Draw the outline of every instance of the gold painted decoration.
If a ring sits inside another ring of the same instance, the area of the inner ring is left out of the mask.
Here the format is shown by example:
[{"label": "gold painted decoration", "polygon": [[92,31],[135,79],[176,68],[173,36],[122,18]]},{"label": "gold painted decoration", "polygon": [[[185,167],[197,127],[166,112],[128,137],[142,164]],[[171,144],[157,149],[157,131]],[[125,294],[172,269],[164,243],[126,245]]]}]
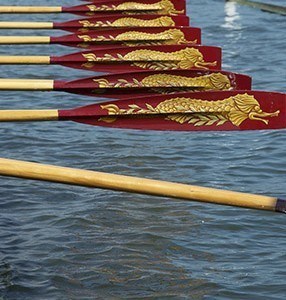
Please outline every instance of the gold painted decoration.
[{"label": "gold painted decoration", "polygon": [[124,42],[123,44],[127,46],[143,45],[160,45],[164,44],[168,45],[177,44],[196,44],[198,40],[189,41],[186,39],[184,33],[179,29],[169,29],[159,33],[150,33],[134,31],[130,31],[122,33],[116,36],[112,35],[104,36],[97,36],[95,39],[88,35],[79,35],[78,38],[82,39],[84,43],[78,45],[82,47],[86,47],[89,45],[86,43],[99,42],[106,42],[111,41],[120,42]]},{"label": "gold painted decoration", "polygon": [[167,74],[161,73],[163,74],[156,74],[147,76],[140,81],[133,78],[132,82],[124,79],[119,79],[115,82],[110,82],[106,79],[92,79],[97,84],[99,88],[124,88],[147,87],[155,88],[162,87],[190,87],[199,88],[205,90],[232,90],[230,80],[227,76],[221,73],[214,73],[191,78],[191,77],[182,76]]},{"label": "gold painted decoration", "polygon": [[273,113],[263,112],[258,101],[253,96],[246,93],[244,94],[237,94],[226,99],[213,101],[180,97],[174,98],[161,102],[155,107],[147,103],[144,105],[147,107],[141,107],[135,104],[133,105],[128,105],[129,109],[121,109],[115,104],[101,105],[101,108],[107,110],[110,116],[99,119],[105,122],[112,122],[116,121],[116,115],[149,115],[164,114],[166,120],[173,121],[182,124],[187,123],[196,126],[209,126],[213,125],[220,126],[230,121],[235,126],[239,126],[246,120],[251,120],[260,121],[268,125],[269,120],[267,118],[278,116],[280,112],[279,110]]},{"label": "gold painted decoration", "polygon": [[158,2],[153,4],[149,4],[134,2],[125,2],[118,5],[87,5],[87,9],[88,8],[90,12],[107,11],[121,11],[126,12],[131,11],[142,11],[142,13],[146,12],[147,10],[150,14],[150,12],[155,11],[156,13],[173,15],[182,14],[184,13],[184,10],[179,11],[175,9],[174,5],[173,4],[170,0],[162,0]]},{"label": "gold painted decoration", "polygon": [[119,18],[112,22],[110,21],[99,21],[93,22],[86,20],[80,20],[79,22],[82,26],[83,31],[84,31],[88,28],[109,27],[172,27],[176,26],[176,24],[171,17],[167,16],[163,16],[155,19],[147,20],[138,19],[133,17],[127,17]]},{"label": "gold painted decoration", "polygon": [[109,54],[105,54],[104,57],[97,57],[94,53],[84,54],[83,53],[83,57],[88,61],[82,65],[82,66],[88,69],[94,67],[96,62],[113,61],[128,61],[133,62],[132,65],[144,69],[163,70],[178,69],[188,69],[193,68],[208,69],[207,65],[208,66],[216,66],[218,61],[210,62],[205,62],[203,55],[198,49],[188,47],[188,48],[173,52],[166,52],[151,50],[142,49],[138,50],[131,51],[125,55],[117,54],[115,57]]}]

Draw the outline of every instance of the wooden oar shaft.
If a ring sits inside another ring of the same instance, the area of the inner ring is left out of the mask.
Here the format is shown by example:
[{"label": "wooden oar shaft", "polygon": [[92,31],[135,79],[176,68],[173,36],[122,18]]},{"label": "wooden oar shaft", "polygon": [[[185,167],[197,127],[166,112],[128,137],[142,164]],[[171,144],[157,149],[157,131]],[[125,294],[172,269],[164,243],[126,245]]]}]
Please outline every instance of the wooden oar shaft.
[{"label": "wooden oar shaft", "polygon": [[0,64],[50,64],[50,57],[48,56],[0,56]]},{"label": "wooden oar shaft", "polygon": [[234,2],[239,3],[239,4],[248,6],[259,9],[265,11],[273,13],[281,14],[282,15],[286,15],[286,6],[281,6],[270,4],[258,2],[245,0],[225,0],[228,2]]},{"label": "wooden oar shaft", "polygon": [[11,122],[30,121],[54,121],[58,120],[58,110],[0,110],[0,122]]},{"label": "wooden oar shaft", "polygon": [[3,44],[50,44],[51,39],[47,36],[0,36],[0,45]]},{"label": "wooden oar shaft", "polygon": [[50,91],[54,89],[54,81],[52,80],[47,80],[19,79],[0,79],[0,90],[33,90],[46,91]]},{"label": "wooden oar shaft", "polygon": [[39,180],[76,185],[81,186],[92,187],[115,190],[136,193],[175,198],[205,202],[249,208],[268,210],[273,211],[277,210],[277,203],[281,208],[281,201],[273,197],[263,196],[202,187],[156,180],[146,179],[136,177],[117,175],[99,172],[62,167],[7,159],[0,159],[0,175]]},{"label": "wooden oar shaft", "polygon": [[0,29],[53,29],[54,27],[52,22],[0,22]]},{"label": "wooden oar shaft", "polygon": [[0,6],[0,13],[61,13],[62,11],[62,7],[52,6],[48,7],[44,6],[39,7],[35,6]]}]

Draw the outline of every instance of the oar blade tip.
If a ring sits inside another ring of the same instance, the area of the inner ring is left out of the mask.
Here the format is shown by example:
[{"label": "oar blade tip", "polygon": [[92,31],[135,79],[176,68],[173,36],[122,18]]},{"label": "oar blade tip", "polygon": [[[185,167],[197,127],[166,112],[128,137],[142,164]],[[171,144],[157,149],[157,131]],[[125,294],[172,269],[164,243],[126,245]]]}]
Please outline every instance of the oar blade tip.
[{"label": "oar blade tip", "polygon": [[284,199],[282,199],[278,198],[276,203],[275,210],[277,212],[282,213],[286,213],[286,200]]}]

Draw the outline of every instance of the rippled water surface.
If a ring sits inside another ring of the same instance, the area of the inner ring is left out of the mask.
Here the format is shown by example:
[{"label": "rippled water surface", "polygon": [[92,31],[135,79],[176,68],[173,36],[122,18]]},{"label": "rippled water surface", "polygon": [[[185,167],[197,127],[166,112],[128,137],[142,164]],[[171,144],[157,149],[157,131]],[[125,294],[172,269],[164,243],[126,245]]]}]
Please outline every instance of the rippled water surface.
[{"label": "rippled water surface", "polygon": [[[220,299],[285,299],[286,291],[286,220],[285,215],[267,212],[108,191],[1,177],[0,188],[0,299]],[[156,132],[106,129],[69,122],[39,123],[19,123],[1,124],[0,149],[3,157],[124,174],[282,197],[286,197],[286,130],[277,131],[212,133]],[[192,25],[202,28],[204,43],[223,47],[223,69],[249,74],[253,77],[253,88],[263,90],[286,91],[285,35],[286,29],[285,17],[231,4],[216,0],[191,0],[188,7]],[[46,108],[68,108],[93,103],[93,98],[54,92],[1,92],[1,109]],[[93,74],[55,66],[0,66],[2,78],[74,79]],[[44,46],[0,46],[0,55],[37,55],[61,54],[78,51],[70,47]],[[37,15],[1,15],[1,20],[27,20],[40,21],[73,19],[73,16]],[[76,1],[61,1],[1,0],[1,5],[76,5]],[[0,34],[59,35],[65,32],[2,30]],[[285,1],[270,1],[285,6]]]}]

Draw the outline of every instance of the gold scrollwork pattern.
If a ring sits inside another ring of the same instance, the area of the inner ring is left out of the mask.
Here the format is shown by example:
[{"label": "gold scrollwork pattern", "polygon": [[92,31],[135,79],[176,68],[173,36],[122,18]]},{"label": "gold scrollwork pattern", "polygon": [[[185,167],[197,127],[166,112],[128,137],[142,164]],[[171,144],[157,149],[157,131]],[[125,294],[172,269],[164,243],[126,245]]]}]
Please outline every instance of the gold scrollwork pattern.
[{"label": "gold scrollwork pattern", "polygon": [[127,80],[123,79],[119,79],[115,82],[110,82],[106,79],[93,79],[99,88],[133,88],[137,87],[156,88],[164,87],[185,88],[192,88],[200,90],[231,90],[232,88],[231,83],[229,77],[219,72],[206,75],[199,76],[191,78],[192,77],[181,76],[170,74],[156,74],[147,76],[140,81],[133,78],[131,82]]},{"label": "gold scrollwork pattern", "polygon": [[216,66],[218,61],[210,62],[205,62],[203,55],[199,50],[191,47],[186,48],[178,51],[172,52],[166,52],[151,50],[147,50],[143,49],[131,51],[124,55],[118,54],[114,56],[110,54],[106,54],[102,57],[97,57],[94,53],[82,54],[87,61],[82,66],[88,69],[93,68],[96,62],[113,61],[115,62],[126,61],[132,62],[132,65],[144,69],[162,70],[179,69],[189,69],[191,68],[208,69],[209,66]]},{"label": "gold scrollwork pattern", "polygon": [[168,45],[177,44],[196,44],[198,40],[193,40],[191,41],[186,39],[184,33],[179,29],[171,29],[158,33],[150,33],[134,31],[130,31],[119,34],[116,36],[111,35],[105,36],[98,36],[94,38],[88,35],[78,35],[78,38],[82,39],[84,43],[78,45],[86,48],[87,43],[98,42],[109,42],[107,41],[123,42],[123,44],[127,46],[142,45],[157,45],[164,44]]},{"label": "gold scrollwork pattern", "polygon": [[163,101],[154,107],[147,103],[142,107],[134,104],[128,105],[129,109],[121,109],[115,104],[101,105],[101,108],[108,111],[109,116],[101,118],[100,121],[108,122],[110,123],[116,121],[116,115],[142,115],[163,114],[166,120],[174,121],[180,124],[188,123],[194,126],[209,126],[213,125],[220,126],[228,122],[229,122],[238,127],[246,120],[260,121],[266,124],[270,121],[265,118],[276,117],[280,114],[279,110],[273,113],[263,112],[258,101],[253,96],[246,93],[244,94],[238,94],[222,100],[213,101],[180,97],[173,98]]},{"label": "gold scrollwork pattern", "polygon": [[87,5],[87,9],[88,8],[90,12],[107,11],[138,11],[142,11],[143,13],[147,11],[150,12],[154,11],[161,14],[165,14],[174,15],[182,14],[186,11],[182,10],[180,11],[176,10],[173,4],[170,0],[162,0],[158,2],[153,4],[148,4],[136,2],[125,2],[118,5]]}]

